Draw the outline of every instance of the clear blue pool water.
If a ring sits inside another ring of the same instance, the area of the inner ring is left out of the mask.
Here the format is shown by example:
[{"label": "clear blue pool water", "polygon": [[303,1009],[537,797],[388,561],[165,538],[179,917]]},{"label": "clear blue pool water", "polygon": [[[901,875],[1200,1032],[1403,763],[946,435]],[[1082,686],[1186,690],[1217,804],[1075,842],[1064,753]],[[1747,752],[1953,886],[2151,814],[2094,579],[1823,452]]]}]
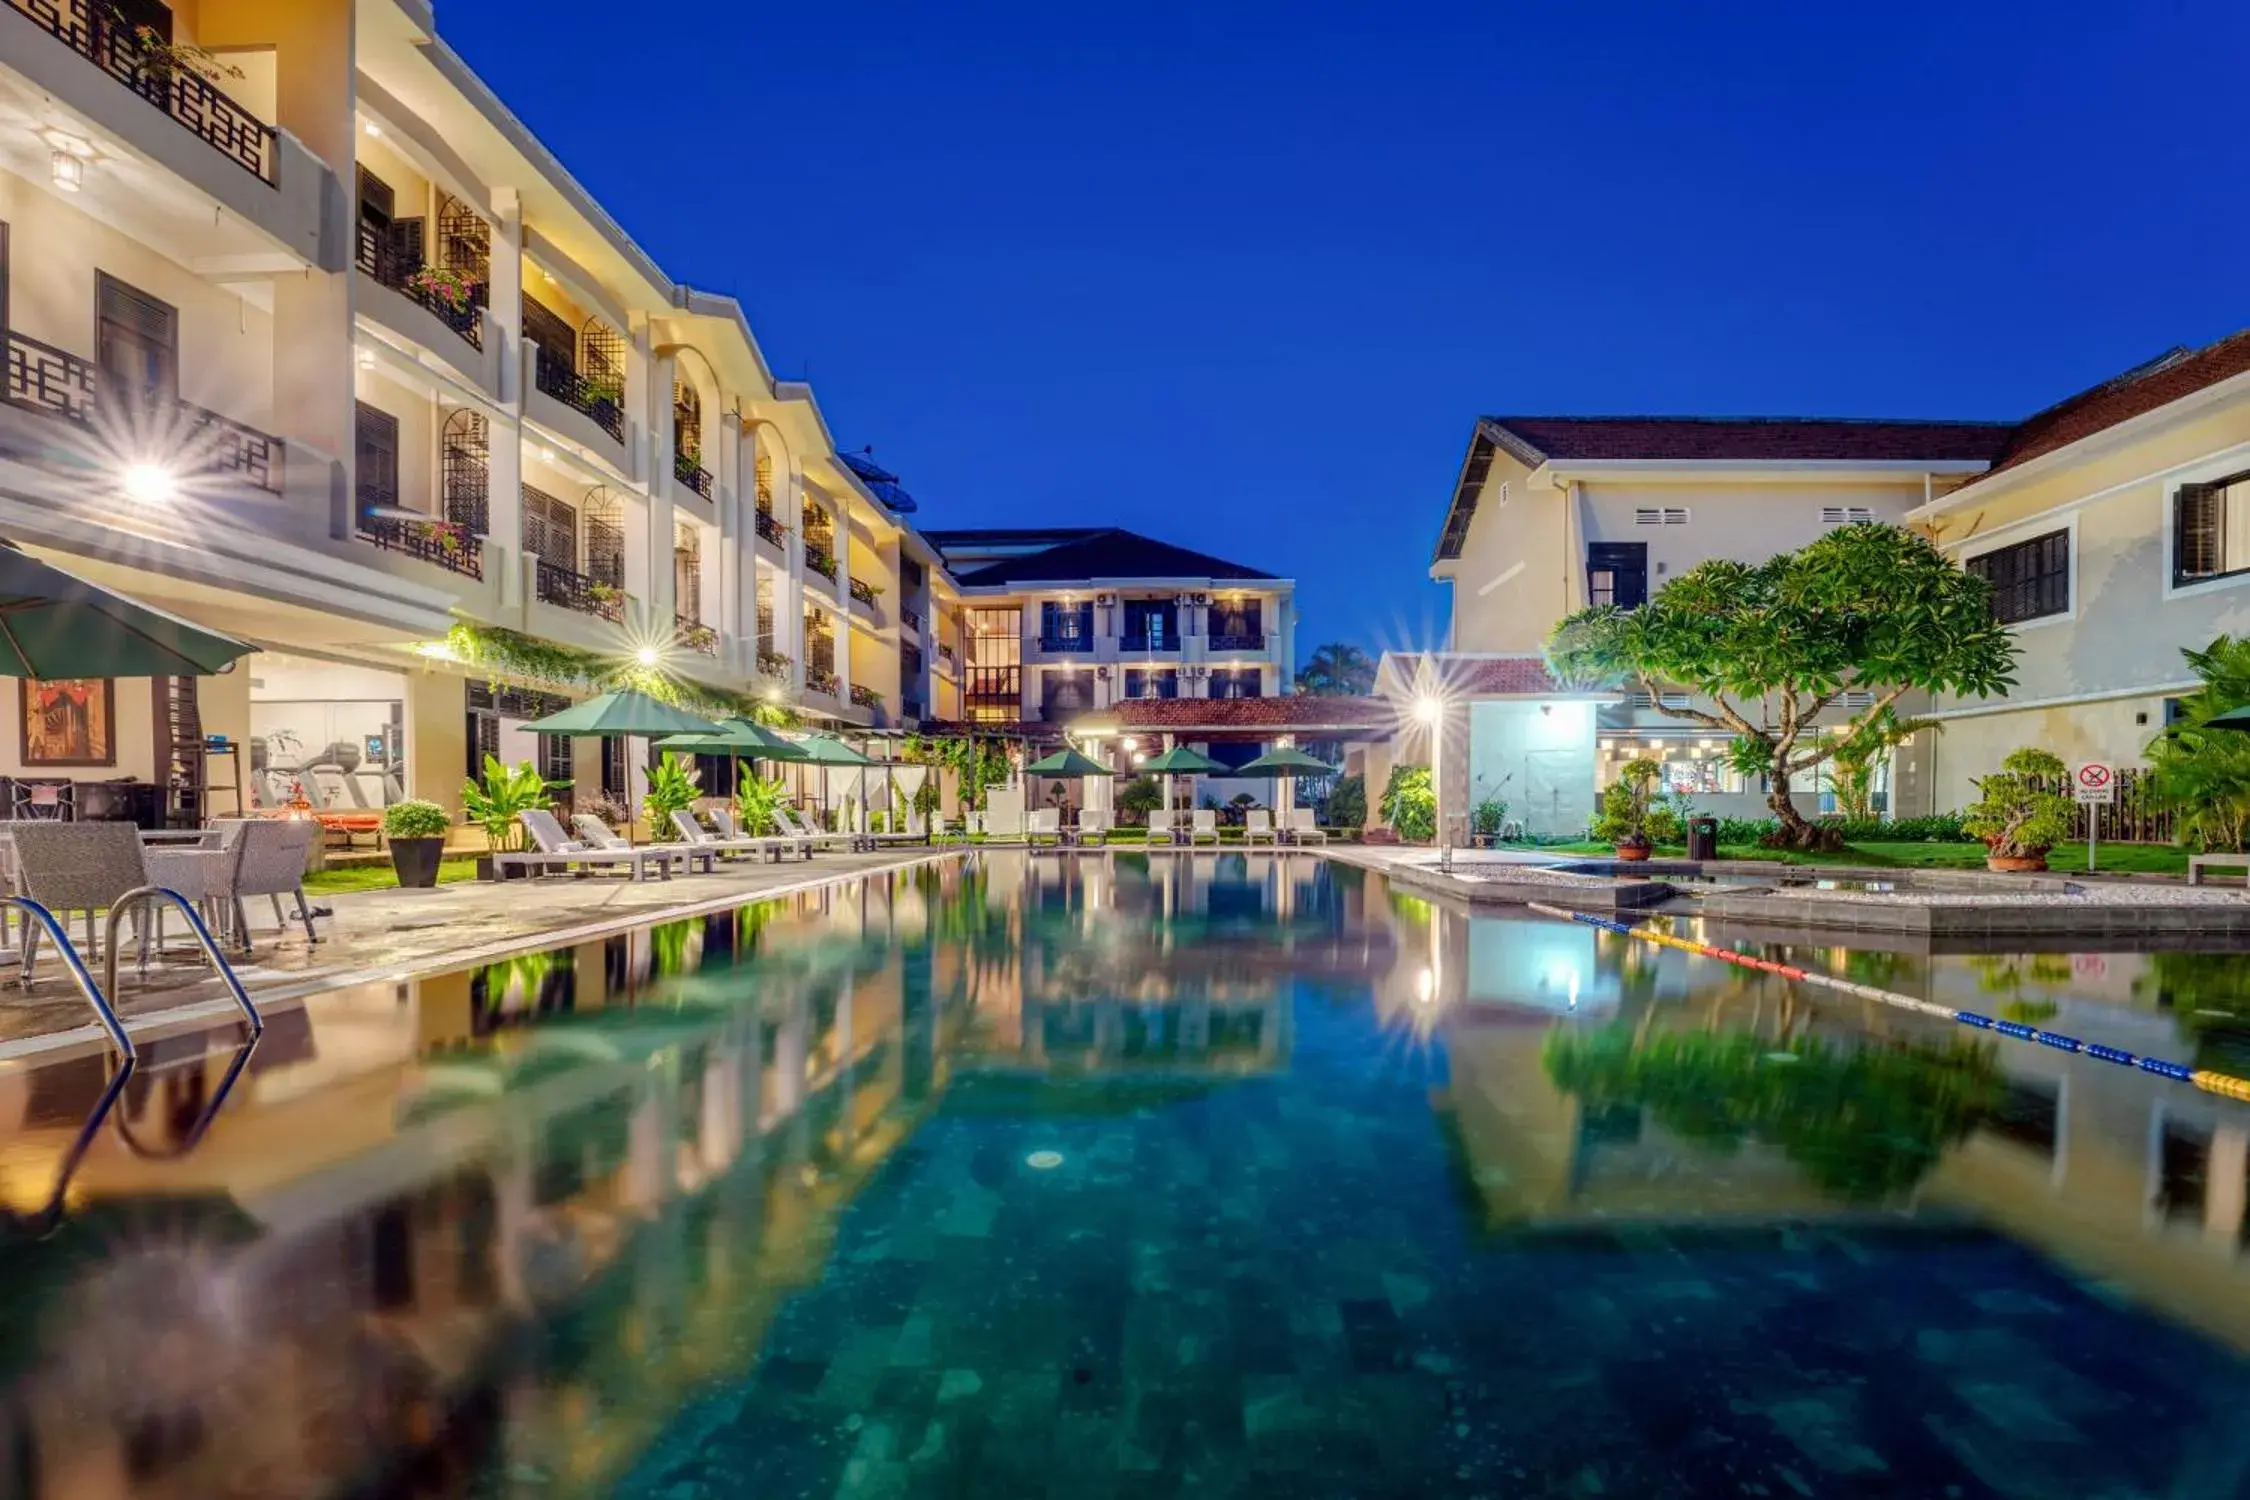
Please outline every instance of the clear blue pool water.
[{"label": "clear blue pool water", "polygon": [[[1574,926],[1449,912],[1311,856],[990,856],[410,983],[326,997],[276,1024],[226,1087],[238,1051],[224,1033],[166,1043],[73,1152],[109,1078],[97,1057],[0,1073],[4,1379],[0,1495],[61,1496],[1795,1496],[2220,1497],[2250,1494],[2249,1110],[2177,1086],[1871,1008],[1823,1003],[1773,981]],[[2226,1055],[2245,1004],[2239,956],[2166,954],[1916,955],[1788,949],[1895,989],[2047,1013],[2058,1030],[2170,1055]]]}]

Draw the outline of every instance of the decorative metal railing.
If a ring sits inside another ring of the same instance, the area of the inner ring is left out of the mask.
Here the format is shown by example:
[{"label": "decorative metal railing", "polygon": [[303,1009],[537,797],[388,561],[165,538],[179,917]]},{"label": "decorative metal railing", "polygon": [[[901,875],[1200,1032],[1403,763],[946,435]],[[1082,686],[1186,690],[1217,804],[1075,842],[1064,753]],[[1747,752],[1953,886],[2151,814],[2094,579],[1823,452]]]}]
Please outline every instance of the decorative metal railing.
[{"label": "decorative metal railing", "polygon": [[535,590],[537,598],[545,603],[614,622],[623,622],[625,596],[622,590],[608,583],[571,570],[542,557],[536,560]]},{"label": "decorative metal railing", "polygon": [[1158,632],[1127,633],[1120,637],[1120,650],[1126,652],[1139,652],[1178,651],[1182,649],[1181,642],[1176,635]]},{"label": "decorative metal railing", "polygon": [[956,663],[956,654],[954,649],[950,644],[940,643],[937,648],[938,659],[942,665],[949,669],[953,668]]},{"label": "decorative metal railing", "polygon": [[1267,639],[1263,633],[1213,634],[1209,640],[1209,650],[1216,652],[1241,651],[1264,651]]},{"label": "decorative metal railing", "polygon": [[363,511],[358,522],[358,533],[381,550],[398,552],[473,579],[482,580],[482,539],[453,523],[435,519],[417,520],[364,514],[364,508],[371,503],[390,504],[388,499],[371,502],[369,491],[361,490],[360,501]]},{"label": "decorative metal railing", "polygon": [[858,706],[870,709],[879,709],[883,702],[882,695],[874,689],[860,684],[854,684],[849,691],[850,702]]},{"label": "decorative metal railing", "polygon": [[684,452],[675,451],[673,469],[675,478],[704,500],[710,500],[714,497],[715,479],[711,473],[700,466],[694,457]]},{"label": "decorative metal railing", "polygon": [[924,617],[920,612],[908,607],[902,607],[899,612],[901,622],[909,631],[919,634],[924,628]]},{"label": "decorative metal railing", "polygon": [[482,304],[487,290],[480,284],[472,284],[457,298],[444,291],[442,277],[429,271],[423,259],[403,245],[388,239],[373,225],[363,221],[357,227],[356,265],[364,275],[422,307],[474,348],[482,349]]},{"label": "decorative metal railing", "polygon": [[761,673],[772,678],[785,679],[789,676],[793,663],[789,656],[769,649],[762,649],[758,652],[758,668]]},{"label": "decorative metal railing", "polygon": [[689,650],[708,656],[716,656],[718,649],[718,633],[716,629],[690,616],[675,615],[675,635]]},{"label": "decorative metal railing", "polygon": [[277,134],[197,70],[194,63],[143,41],[141,32],[102,0],[5,0],[12,7],[244,169],[271,185],[277,185]]},{"label": "decorative metal railing", "polygon": [[12,330],[7,335],[6,400],[12,404],[99,429],[114,424],[122,431],[159,441],[182,472],[237,474],[256,486],[277,494],[283,491],[284,441],[188,402],[154,391],[121,392],[90,362]]},{"label": "decorative metal railing", "polygon": [[806,686],[808,691],[834,696],[839,692],[840,680],[837,674],[831,670],[824,670],[808,667],[806,674]]},{"label": "decorative metal railing", "polygon": [[911,644],[906,644],[901,647],[900,658],[903,672],[910,677],[918,677],[923,668],[923,654],[919,647]]},{"label": "decorative metal railing", "polygon": [[786,529],[772,514],[770,510],[761,507],[757,510],[755,524],[757,536],[778,547],[785,547]]},{"label": "decorative metal railing", "polygon": [[581,373],[548,356],[543,349],[535,354],[535,382],[539,390],[587,416],[619,443],[624,440],[624,418],[621,392],[614,381]]},{"label": "decorative metal railing", "polygon": [[837,562],[833,555],[825,549],[808,542],[805,551],[805,562],[808,569],[825,577],[834,582],[837,576]]},{"label": "decorative metal railing", "polygon": [[858,578],[852,578],[848,584],[848,591],[853,599],[872,608],[877,601],[878,593],[872,585]]},{"label": "decorative metal railing", "polygon": [[1079,635],[1059,636],[1042,635],[1039,639],[1040,650],[1051,653],[1076,654],[1091,653],[1094,643],[1092,637]]}]

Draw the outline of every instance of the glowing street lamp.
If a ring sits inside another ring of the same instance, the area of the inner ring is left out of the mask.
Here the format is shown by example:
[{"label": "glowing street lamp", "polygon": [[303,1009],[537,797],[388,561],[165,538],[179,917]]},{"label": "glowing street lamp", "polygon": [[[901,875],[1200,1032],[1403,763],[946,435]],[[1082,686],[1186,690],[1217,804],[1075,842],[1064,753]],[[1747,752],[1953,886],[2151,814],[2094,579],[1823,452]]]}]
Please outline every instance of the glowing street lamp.
[{"label": "glowing street lamp", "polygon": [[122,477],[123,487],[128,498],[142,505],[165,505],[178,497],[178,482],[169,470],[158,464],[144,462],[128,465]]}]

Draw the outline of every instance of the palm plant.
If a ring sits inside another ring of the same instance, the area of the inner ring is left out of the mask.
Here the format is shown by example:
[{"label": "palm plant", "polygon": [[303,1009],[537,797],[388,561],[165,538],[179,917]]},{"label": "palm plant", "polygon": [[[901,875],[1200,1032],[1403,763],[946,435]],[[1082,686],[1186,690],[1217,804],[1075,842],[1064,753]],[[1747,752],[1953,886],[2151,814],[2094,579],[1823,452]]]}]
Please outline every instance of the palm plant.
[{"label": "palm plant", "polygon": [[1361,696],[1372,692],[1378,665],[1363,649],[1347,643],[1333,642],[1316,647],[1296,674],[1295,687],[1298,694],[1316,696]]},{"label": "palm plant", "polygon": [[523,812],[551,807],[553,787],[528,760],[510,768],[488,753],[484,759],[481,781],[464,782],[461,801],[468,817],[485,831],[489,848],[497,853],[521,849],[523,838],[519,815]]},{"label": "palm plant", "polygon": [[2187,649],[2181,654],[2204,686],[2181,699],[2179,717],[2146,747],[2152,770],[2149,793],[2157,805],[2177,812],[2182,841],[2207,851],[2242,850],[2250,838],[2250,733],[2206,727],[2215,716],[2250,703],[2250,639],[2220,635],[2202,650]]},{"label": "palm plant", "polygon": [[687,809],[701,793],[700,770],[692,759],[667,750],[649,774],[642,807],[652,829],[668,828],[672,812]]}]

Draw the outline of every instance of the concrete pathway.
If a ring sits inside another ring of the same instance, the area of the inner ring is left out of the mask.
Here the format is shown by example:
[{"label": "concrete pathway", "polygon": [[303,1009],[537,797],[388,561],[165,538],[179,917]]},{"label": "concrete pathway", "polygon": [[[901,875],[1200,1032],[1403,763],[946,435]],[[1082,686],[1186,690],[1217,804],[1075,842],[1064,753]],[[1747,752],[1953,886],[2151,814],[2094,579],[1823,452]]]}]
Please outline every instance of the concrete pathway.
[{"label": "concrete pathway", "polygon": [[[712,874],[639,881],[607,875],[345,893],[314,899],[334,912],[316,922],[320,941],[308,944],[300,923],[276,934],[269,904],[252,904],[254,955],[235,964],[243,985],[261,1009],[286,1005],[328,990],[498,959],[512,953],[593,939],[649,923],[722,909],[819,885],[964,855],[919,845],[852,854],[827,853],[810,860],[723,864]],[[184,940],[176,919],[168,930],[171,952],[141,979],[124,963],[114,1001],[136,1037],[238,1015],[233,1002]],[[102,1042],[85,1002],[51,953],[43,953],[37,981],[27,992],[15,986],[12,961],[0,973],[0,1060]]]}]

